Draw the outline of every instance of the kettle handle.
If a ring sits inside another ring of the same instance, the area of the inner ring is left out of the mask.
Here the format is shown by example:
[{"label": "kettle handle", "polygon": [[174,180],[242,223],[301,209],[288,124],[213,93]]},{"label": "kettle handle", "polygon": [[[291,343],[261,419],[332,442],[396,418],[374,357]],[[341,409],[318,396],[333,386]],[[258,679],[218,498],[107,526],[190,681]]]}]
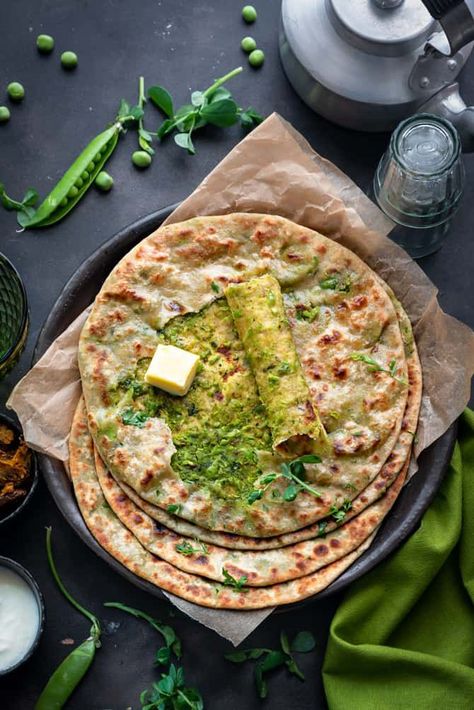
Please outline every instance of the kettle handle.
[{"label": "kettle handle", "polygon": [[457,52],[468,43],[474,40],[474,19],[470,9],[464,0],[421,0],[433,18],[439,21],[448,39],[450,46],[451,56]]},{"label": "kettle handle", "polygon": [[426,103],[419,107],[417,112],[424,113],[431,113],[448,119],[455,127],[459,134],[462,146],[463,152],[474,152],[474,107],[468,107],[460,95],[458,83],[453,83],[442,89],[427,101]]}]

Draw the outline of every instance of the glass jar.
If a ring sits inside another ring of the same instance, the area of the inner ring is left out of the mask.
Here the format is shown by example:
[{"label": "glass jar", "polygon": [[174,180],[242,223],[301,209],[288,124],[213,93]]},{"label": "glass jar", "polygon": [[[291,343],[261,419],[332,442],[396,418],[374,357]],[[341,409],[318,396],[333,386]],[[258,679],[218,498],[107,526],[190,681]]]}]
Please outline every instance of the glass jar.
[{"label": "glass jar", "polygon": [[397,225],[389,236],[415,258],[428,255],[441,247],[448,232],[450,219],[458,207],[464,184],[464,169],[462,164],[460,139],[454,126],[446,119],[428,114],[417,114],[402,122],[392,134],[389,148],[380,161],[374,177],[373,191],[378,205]]},{"label": "glass jar", "polygon": [[17,361],[25,346],[29,324],[27,297],[24,286],[18,273],[12,264],[4,255],[0,253],[0,378],[1,380]]}]

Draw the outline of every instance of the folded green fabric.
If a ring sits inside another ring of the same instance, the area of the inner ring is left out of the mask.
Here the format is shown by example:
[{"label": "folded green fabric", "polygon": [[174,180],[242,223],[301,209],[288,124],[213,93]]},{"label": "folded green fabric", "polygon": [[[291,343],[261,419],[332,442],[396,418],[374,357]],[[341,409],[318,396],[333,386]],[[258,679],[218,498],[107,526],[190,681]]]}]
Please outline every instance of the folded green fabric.
[{"label": "folded green fabric", "polygon": [[389,710],[401,708],[412,710],[472,710],[474,704],[474,413],[467,409],[460,420],[459,436],[448,472],[435,499],[424,516],[419,528],[397,553],[352,586],[333,619],[323,669],[324,686],[330,710]]}]

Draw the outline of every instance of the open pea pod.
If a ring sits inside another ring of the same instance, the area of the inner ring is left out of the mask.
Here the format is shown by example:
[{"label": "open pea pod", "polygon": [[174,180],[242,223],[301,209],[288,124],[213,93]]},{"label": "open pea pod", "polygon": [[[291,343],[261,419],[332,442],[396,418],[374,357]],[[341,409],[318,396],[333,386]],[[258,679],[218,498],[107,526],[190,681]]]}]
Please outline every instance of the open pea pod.
[{"label": "open pea pod", "polygon": [[80,154],[34,213],[29,216],[23,212],[19,212],[17,218],[20,225],[25,228],[42,227],[50,226],[64,217],[79,201],[92,184],[114,150],[118,140],[121,128],[121,123],[117,122],[94,138]]}]

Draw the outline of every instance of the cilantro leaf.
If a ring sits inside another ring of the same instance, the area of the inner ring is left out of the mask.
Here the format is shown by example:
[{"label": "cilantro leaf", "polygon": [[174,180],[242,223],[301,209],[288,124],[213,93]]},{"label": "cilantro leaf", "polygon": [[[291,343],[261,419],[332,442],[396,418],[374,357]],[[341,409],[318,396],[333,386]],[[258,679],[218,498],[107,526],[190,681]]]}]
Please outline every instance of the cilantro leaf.
[{"label": "cilantro leaf", "polygon": [[209,552],[207,546],[203,543],[199,542],[199,547],[193,547],[192,544],[187,541],[183,541],[175,546],[176,551],[186,556],[190,556],[195,554],[202,555],[207,555]]},{"label": "cilantro leaf", "polygon": [[143,428],[146,422],[151,416],[144,411],[138,410],[134,410],[130,408],[123,411],[121,415],[122,422],[126,425],[131,425],[135,426],[139,428]]},{"label": "cilantro leaf", "polygon": [[222,583],[226,586],[230,586],[234,588],[239,591],[245,592],[248,591],[242,587],[246,584],[248,580],[247,576],[244,575],[237,579],[230,574],[227,569],[223,567],[222,572],[224,579]]}]

